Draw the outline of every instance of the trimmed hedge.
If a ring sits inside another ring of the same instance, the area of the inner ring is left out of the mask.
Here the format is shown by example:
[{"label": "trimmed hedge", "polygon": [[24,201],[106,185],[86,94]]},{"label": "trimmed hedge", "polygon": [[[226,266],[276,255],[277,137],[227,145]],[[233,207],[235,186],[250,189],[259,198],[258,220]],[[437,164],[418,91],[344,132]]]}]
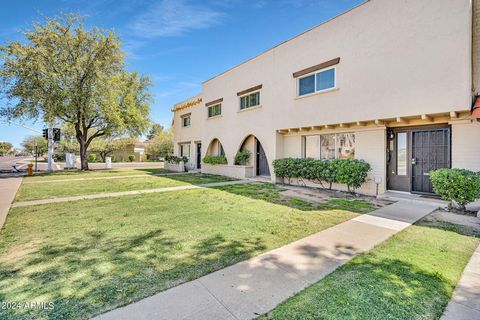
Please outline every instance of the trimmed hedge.
[{"label": "trimmed hedge", "polygon": [[452,169],[438,169],[429,173],[433,187],[435,192],[442,197],[442,199],[452,202],[460,206],[461,210],[465,210],[465,205],[480,198],[480,174],[467,170],[454,168]]},{"label": "trimmed hedge", "polygon": [[129,161],[132,162],[135,160],[135,155],[134,154],[130,154],[128,157]]},{"label": "trimmed hedge", "polygon": [[202,161],[206,164],[215,165],[227,164],[227,160],[226,157],[222,156],[208,156],[208,155],[204,157]]},{"label": "trimmed hedge", "polygon": [[165,156],[165,162],[169,163],[170,164],[179,164],[181,162],[186,163],[188,162],[188,158],[184,156],[182,157],[180,157],[172,155],[169,155]]},{"label": "trimmed hedge", "polygon": [[339,183],[346,184],[349,192],[358,188],[366,181],[367,175],[371,168],[369,164],[363,160],[352,159],[338,160],[317,160],[309,158],[285,158],[274,160],[273,163],[274,171],[277,176],[285,180],[290,184],[292,178],[297,178],[299,181],[308,180],[321,185],[323,187],[328,186],[328,190],[332,188],[333,183]]}]

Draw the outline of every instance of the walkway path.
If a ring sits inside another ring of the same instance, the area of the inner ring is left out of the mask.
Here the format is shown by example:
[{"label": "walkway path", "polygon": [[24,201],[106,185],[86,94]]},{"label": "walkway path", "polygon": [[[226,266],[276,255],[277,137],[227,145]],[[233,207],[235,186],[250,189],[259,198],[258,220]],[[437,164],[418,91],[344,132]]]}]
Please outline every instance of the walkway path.
[{"label": "walkway path", "polygon": [[471,258],[465,269],[461,278],[456,287],[451,300],[447,306],[445,312],[441,318],[441,320],[465,320],[480,319],[480,247],[479,245]]},{"label": "walkway path", "polygon": [[87,199],[94,199],[103,198],[124,196],[129,195],[134,195],[152,193],[160,193],[164,192],[186,190],[211,187],[230,185],[239,184],[252,183],[252,181],[244,180],[237,180],[235,181],[230,181],[210,183],[195,185],[186,185],[182,186],[161,188],[126,191],[105,193],[99,193],[88,195],[84,195],[64,197],[18,202],[13,203],[11,207],[21,207],[45,204],[52,203],[58,203],[71,201],[75,201]]},{"label": "walkway path", "polygon": [[359,254],[369,250],[428,214],[435,210],[438,206],[417,202],[402,201],[377,210],[369,214],[363,215],[285,246],[170,289],[140,301],[98,316],[97,320],[120,319],[206,319],[227,319],[231,320],[251,319],[268,312],[280,303],[308,286],[317,282],[327,275]]},{"label": "walkway path", "polygon": [[5,221],[13,200],[17,191],[21,184],[22,180],[22,176],[10,174],[8,175],[1,175],[0,178],[0,230],[5,222]]}]

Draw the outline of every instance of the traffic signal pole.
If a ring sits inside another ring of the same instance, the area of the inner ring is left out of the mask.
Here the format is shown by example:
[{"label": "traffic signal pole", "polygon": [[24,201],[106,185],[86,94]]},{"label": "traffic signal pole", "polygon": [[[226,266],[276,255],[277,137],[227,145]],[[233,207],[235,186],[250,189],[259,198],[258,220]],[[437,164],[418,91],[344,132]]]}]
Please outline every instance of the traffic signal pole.
[{"label": "traffic signal pole", "polygon": [[50,126],[50,128],[48,128],[48,171],[50,172],[52,171],[53,163],[54,144],[53,130]]}]

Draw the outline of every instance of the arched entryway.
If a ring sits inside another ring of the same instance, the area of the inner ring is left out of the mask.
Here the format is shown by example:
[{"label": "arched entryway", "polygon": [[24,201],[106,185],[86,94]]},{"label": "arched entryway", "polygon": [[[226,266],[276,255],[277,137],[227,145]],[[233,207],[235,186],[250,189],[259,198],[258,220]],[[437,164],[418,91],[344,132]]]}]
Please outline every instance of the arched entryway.
[{"label": "arched entryway", "polygon": [[225,156],[225,153],[222,145],[219,139],[215,138],[210,142],[210,143],[207,149],[206,155],[213,156]]},{"label": "arched entryway", "polygon": [[253,135],[250,135],[245,138],[240,146],[239,151],[244,150],[248,150],[252,155],[248,164],[246,164],[254,167],[254,174],[258,176],[270,176],[269,164],[267,159],[266,154],[260,141]]}]

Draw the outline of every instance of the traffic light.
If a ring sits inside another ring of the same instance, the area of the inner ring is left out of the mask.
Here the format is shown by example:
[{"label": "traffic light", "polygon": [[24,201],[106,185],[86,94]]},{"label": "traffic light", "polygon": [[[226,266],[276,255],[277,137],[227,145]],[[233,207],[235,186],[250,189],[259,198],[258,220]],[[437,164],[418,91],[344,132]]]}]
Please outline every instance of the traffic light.
[{"label": "traffic light", "polygon": [[43,135],[42,133],[43,137],[44,138],[48,140],[48,129],[43,129]]},{"label": "traffic light", "polygon": [[60,128],[53,128],[53,139],[55,142],[59,142],[60,140],[61,133]]}]

